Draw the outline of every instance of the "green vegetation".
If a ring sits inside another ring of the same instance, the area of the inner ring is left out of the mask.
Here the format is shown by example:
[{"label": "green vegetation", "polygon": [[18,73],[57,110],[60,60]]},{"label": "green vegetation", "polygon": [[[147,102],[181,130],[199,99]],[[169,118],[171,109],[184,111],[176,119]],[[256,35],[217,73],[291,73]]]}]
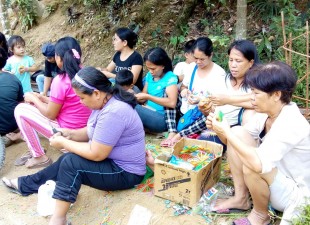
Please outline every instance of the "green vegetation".
[{"label": "green vegetation", "polygon": [[34,5],[33,0],[15,0],[13,4],[14,4],[13,8],[18,8],[18,13],[19,19],[21,23],[21,29],[24,31],[26,31],[32,27],[37,21],[37,17],[36,8]]},{"label": "green vegetation", "polygon": [[293,220],[293,225],[303,225],[310,224],[310,204],[308,204],[304,206],[302,211],[301,214],[298,219]]}]

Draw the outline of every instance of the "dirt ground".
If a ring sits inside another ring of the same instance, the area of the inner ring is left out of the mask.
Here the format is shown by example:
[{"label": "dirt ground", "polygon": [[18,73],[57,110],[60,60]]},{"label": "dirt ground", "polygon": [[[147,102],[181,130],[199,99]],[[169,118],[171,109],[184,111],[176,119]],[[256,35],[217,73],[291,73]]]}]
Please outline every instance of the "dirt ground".
[{"label": "dirt ground", "polygon": [[[133,189],[122,191],[116,191],[110,192],[100,191],[86,186],[82,186],[77,200],[69,211],[68,218],[74,225],[125,225],[129,222],[130,215],[136,204],[149,209],[152,215],[149,225],[181,225],[207,224],[203,217],[196,215],[189,215],[173,216],[174,210],[172,208],[167,208],[164,199],[154,196],[152,192],[143,192]],[[0,225],[27,225],[48,224],[49,218],[39,216],[36,210],[37,204],[37,193],[27,197],[22,197],[10,192],[1,181],[0,188],[0,194],[1,198],[0,209]],[[14,160],[24,152],[27,148],[25,141],[9,146],[6,150],[6,159],[5,164],[0,173],[1,178],[5,176],[9,178],[13,178],[34,173],[40,169],[28,169],[24,167],[17,167],[13,165]],[[47,155],[55,161],[62,153],[50,147],[47,139],[42,138],[41,142],[43,146],[47,151]],[[229,224],[232,222],[223,222],[228,218],[218,219],[213,224]],[[171,202],[171,207],[175,204]]]}]

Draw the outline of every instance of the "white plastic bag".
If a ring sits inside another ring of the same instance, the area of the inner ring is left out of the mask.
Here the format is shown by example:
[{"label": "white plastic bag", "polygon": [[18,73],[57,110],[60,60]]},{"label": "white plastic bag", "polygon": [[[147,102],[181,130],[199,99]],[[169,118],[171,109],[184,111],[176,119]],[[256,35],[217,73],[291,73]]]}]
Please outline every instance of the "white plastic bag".
[{"label": "white plastic bag", "polygon": [[40,216],[48,216],[53,214],[54,212],[56,201],[57,200],[52,198],[56,183],[52,180],[47,180],[46,183],[40,186],[38,192],[38,198],[37,211]]}]

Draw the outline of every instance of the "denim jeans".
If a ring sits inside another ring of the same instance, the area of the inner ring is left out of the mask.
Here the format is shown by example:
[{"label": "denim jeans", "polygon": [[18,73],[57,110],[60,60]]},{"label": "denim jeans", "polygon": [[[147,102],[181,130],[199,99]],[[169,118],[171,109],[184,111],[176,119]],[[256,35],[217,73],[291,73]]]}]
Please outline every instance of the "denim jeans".
[{"label": "denim jeans", "polygon": [[37,82],[39,92],[42,93],[44,90],[44,80],[45,76],[43,74],[39,74],[36,78],[36,84]]},{"label": "denim jeans", "polygon": [[139,105],[138,104],[135,108],[142,121],[144,128],[148,129],[151,132],[158,133],[162,132],[167,131],[167,125],[165,119],[165,114],[162,114],[156,111],[150,109],[146,107]]},{"label": "denim jeans", "polygon": [[73,203],[75,201],[82,184],[101,190],[121,190],[133,188],[133,187],[141,182],[144,176],[133,174],[123,170],[112,160],[108,158],[102,161],[91,161],[72,153],[65,153],[55,162],[46,168],[32,175],[24,176],[18,178],[18,190],[25,196],[38,192],[39,187],[48,180],[52,180],[56,181],[56,187],[53,196],[53,198]]}]

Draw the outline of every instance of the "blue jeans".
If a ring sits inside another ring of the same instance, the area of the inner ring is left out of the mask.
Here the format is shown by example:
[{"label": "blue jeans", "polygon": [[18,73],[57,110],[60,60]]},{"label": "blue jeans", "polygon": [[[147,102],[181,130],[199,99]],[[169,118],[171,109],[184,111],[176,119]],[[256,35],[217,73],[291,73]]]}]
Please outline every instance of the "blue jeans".
[{"label": "blue jeans", "polygon": [[43,74],[39,74],[36,78],[36,82],[38,86],[39,91],[40,93],[44,91],[44,80],[45,76]]},{"label": "blue jeans", "polygon": [[151,132],[158,133],[162,132],[167,131],[167,125],[165,119],[165,114],[162,114],[156,111],[154,111],[146,107],[139,105],[138,104],[135,108],[142,121],[144,128],[148,129]]}]

